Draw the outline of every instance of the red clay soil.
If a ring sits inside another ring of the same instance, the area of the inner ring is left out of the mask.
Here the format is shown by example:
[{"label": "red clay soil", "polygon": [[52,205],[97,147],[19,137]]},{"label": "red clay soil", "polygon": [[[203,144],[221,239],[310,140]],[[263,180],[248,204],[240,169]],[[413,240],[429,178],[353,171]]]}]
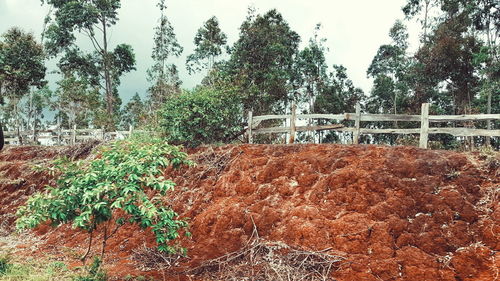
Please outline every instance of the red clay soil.
[{"label": "red clay soil", "polygon": [[[197,162],[198,166],[176,170],[166,169],[165,174],[177,183],[176,189],[166,201],[184,218],[189,218],[192,238],[182,238],[179,243],[187,248],[189,259],[179,259],[178,264],[168,269],[166,280],[187,280],[187,274],[179,274],[196,268],[207,261],[241,249],[249,242],[255,227],[260,238],[270,241],[280,241],[288,245],[310,251],[327,251],[343,257],[332,274],[332,280],[500,280],[500,179],[500,160],[497,153],[490,156],[444,151],[434,151],[408,147],[325,145],[238,145],[218,147],[203,147],[190,151],[190,157]],[[29,164],[22,155],[51,158],[50,149],[38,155],[39,148],[12,148],[0,153],[0,202],[0,218],[8,216],[10,225],[15,207],[26,200],[26,195],[42,188],[47,178],[27,171]],[[154,247],[154,239],[150,232],[129,225],[121,229],[108,245],[108,273],[118,280],[127,275],[147,275],[162,278],[161,272],[143,272],[141,264],[132,258],[134,251],[144,246]],[[40,250],[61,253],[68,247],[76,247],[81,254],[86,244],[86,235],[65,225],[54,231],[45,226],[36,231],[45,241]],[[209,279],[201,273],[193,278],[199,280]],[[23,150],[38,150],[32,154]]]},{"label": "red clay soil", "polygon": [[72,159],[78,159],[85,158],[99,142],[89,142],[82,145],[71,147],[54,147],[32,146],[24,146],[20,147],[6,146],[3,151],[0,151],[0,235],[4,232],[8,232],[12,231],[15,217],[16,208],[27,200],[28,196],[41,189],[46,185],[50,183],[51,178],[45,173],[41,171],[35,171],[34,166],[39,165],[63,156]]}]

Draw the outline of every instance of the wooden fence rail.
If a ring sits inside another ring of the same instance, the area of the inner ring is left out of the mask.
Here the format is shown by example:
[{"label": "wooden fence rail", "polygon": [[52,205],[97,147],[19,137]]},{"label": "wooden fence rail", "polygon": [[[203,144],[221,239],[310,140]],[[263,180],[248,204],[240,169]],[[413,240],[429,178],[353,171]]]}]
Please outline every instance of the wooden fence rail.
[{"label": "wooden fence rail", "polygon": [[21,131],[18,135],[17,131],[4,131],[5,142],[8,144],[20,144],[19,135],[20,135],[24,144],[42,141],[45,143],[58,145],[67,144],[73,145],[81,141],[92,139],[105,140],[116,139],[120,136],[125,138],[135,133],[144,132],[139,130],[134,130],[131,125],[128,131],[123,131],[107,132],[103,129],[77,129],[76,126],[71,129],[57,129],[36,131],[36,135],[33,135],[33,131]]},{"label": "wooden fence rail", "polygon": [[[500,130],[477,129],[473,128],[457,127],[442,128],[438,127],[430,127],[430,123],[435,123],[457,121],[473,121],[500,120],[500,114],[447,115],[429,115],[429,103],[422,104],[421,115],[383,114],[373,114],[361,113],[361,106],[357,104],[355,113],[332,114],[295,114],[295,106],[292,107],[292,111],[290,115],[272,115],[254,116],[250,111],[248,115],[248,127],[247,132],[249,144],[253,142],[253,136],[258,134],[281,133],[290,133],[290,143],[293,143],[295,136],[295,132],[306,131],[331,130],[341,132],[353,132],[353,144],[359,143],[359,136],[363,134],[420,134],[419,148],[427,148],[429,134],[449,134],[455,136],[475,136],[500,137]],[[386,122],[392,122],[398,121],[409,122],[411,121],[420,122],[420,128],[408,129],[373,129],[361,127],[361,122]],[[355,122],[354,127],[346,127],[337,124],[331,125],[303,126],[296,126],[296,119],[324,119],[340,121],[350,120]],[[290,120],[290,127],[282,127],[258,128],[262,121],[269,120],[278,120],[281,119],[286,119]]]}]

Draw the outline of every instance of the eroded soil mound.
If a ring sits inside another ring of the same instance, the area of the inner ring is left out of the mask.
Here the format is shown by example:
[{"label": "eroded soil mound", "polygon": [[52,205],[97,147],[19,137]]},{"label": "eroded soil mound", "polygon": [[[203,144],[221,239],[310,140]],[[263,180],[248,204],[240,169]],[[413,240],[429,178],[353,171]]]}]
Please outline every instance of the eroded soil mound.
[{"label": "eroded soil mound", "polygon": [[[190,151],[190,157],[199,164],[195,167],[164,171],[166,176],[177,182],[176,191],[164,200],[183,217],[189,217],[192,238],[184,238],[180,242],[188,251],[189,258],[169,259],[166,263],[169,267],[149,272],[140,271],[146,267],[154,268],[145,258],[145,250],[154,246],[152,233],[129,226],[121,229],[109,244],[108,268],[111,275],[119,278],[129,274],[156,276],[168,280],[186,279],[209,280],[221,280],[232,269],[239,279],[271,269],[276,271],[288,260],[293,267],[294,258],[309,254],[314,258],[334,257],[336,261],[329,263],[328,273],[333,280],[499,280],[500,253],[499,162],[498,153],[486,156],[444,151],[433,151],[407,147],[324,145],[239,145],[241,146],[205,147]],[[43,226],[36,231],[46,242],[42,250],[51,249],[62,254],[64,246],[85,248],[86,234],[71,230],[70,226],[63,226],[54,232]],[[31,182],[16,186],[0,184],[0,215],[10,212],[31,193],[31,187],[41,185],[46,178],[37,176],[25,180]],[[17,163],[9,150],[0,154],[0,159],[11,159],[0,167],[4,177],[15,180],[9,169]],[[318,270],[312,265],[309,270]],[[277,256],[287,257],[280,260]]]}]

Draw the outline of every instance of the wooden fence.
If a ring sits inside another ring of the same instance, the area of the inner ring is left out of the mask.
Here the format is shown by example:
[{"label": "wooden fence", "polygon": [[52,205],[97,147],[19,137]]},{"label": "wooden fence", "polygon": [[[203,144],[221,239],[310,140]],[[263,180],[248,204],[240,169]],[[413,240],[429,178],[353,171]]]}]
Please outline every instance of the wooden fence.
[{"label": "wooden fence", "polygon": [[[296,106],[292,106],[292,110],[290,115],[274,115],[254,116],[250,111],[248,115],[248,127],[247,132],[249,143],[253,143],[253,136],[257,134],[282,133],[290,133],[290,143],[294,143],[295,132],[308,131],[331,130],[341,132],[353,132],[353,144],[359,144],[359,135],[366,134],[420,134],[419,147],[423,148],[427,148],[429,134],[450,134],[454,136],[475,136],[500,137],[500,130],[477,129],[473,128],[457,127],[429,127],[430,123],[448,122],[455,121],[473,121],[500,120],[500,114],[447,115],[429,115],[429,104],[425,102],[422,106],[421,115],[385,114],[375,114],[361,113],[361,106],[357,104],[355,113],[332,114],[296,114]],[[361,122],[386,122],[409,121],[420,122],[420,128],[406,129],[373,129],[361,127]],[[297,119],[323,119],[340,121],[351,120],[355,121],[354,127],[345,127],[339,124],[331,125],[303,126],[296,126]],[[285,127],[257,128],[262,121],[275,119],[288,119],[291,127]]]},{"label": "wooden fence", "polygon": [[[116,139],[121,137],[125,138],[129,136],[134,132],[143,132],[138,130],[134,131],[132,126],[130,126],[128,131],[123,131],[107,132],[103,129],[77,129],[75,125],[72,129],[59,129],[36,131],[35,135],[32,131],[22,131],[18,134],[16,131],[4,131],[5,143],[10,144],[29,144],[41,142],[45,144],[61,145],[68,144],[72,145],[82,141],[92,139],[105,140]],[[19,136],[21,136],[21,140],[19,140]]]}]

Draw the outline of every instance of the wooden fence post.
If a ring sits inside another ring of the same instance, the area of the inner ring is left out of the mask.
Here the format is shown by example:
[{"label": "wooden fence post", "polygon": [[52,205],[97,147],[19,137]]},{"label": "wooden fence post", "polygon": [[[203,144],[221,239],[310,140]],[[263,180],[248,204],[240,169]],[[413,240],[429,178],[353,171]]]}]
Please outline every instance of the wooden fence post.
[{"label": "wooden fence post", "polygon": [[426,149],[428,145],[428,141],[429,123],[429,103],[423,103],[421,109],[421,117],[420,136],[419,147],[422,148]]},{"label": "wooden fence post", "polygon": [[77,126],[76,123],[73,127],[72,134],[71,144],[74,145],[76,144],[76,130]]},{"label": "wooden fence post", "polygon": [[106,128],[102,127],[101,132],[101,137],[104,142],[105,139],[105,129]]},{"label": "wooden fence post", "polygon": [[133,128],[134,130],[133,125],[130,124],[129,127],[129,133],[128,137],[130,138],[131,137],[133,133]]},{"label": "wooden fence post", "polygon": [[296,123],[295,125],[296,119],[296,106],[294,103],[292,106],[292,109],[290,117],[290,134],[289,143],[292,144],[294,143],[295,136],[296,130]]},{"label": "wooden fence post", "polygon": [[355,111],[356,109],[355,118],[355,130],[353,136],[353,144],[359,144],[360,129],[361,113],[361,107],[359,103],[357,103],[356,106]]},{"label": "wooden fence post", "polygon": [[254,112],[250,111],[248,113],[248,127],[247,131],[248,137],[248,143],[251,144],[253,143],[252,128],[253,130],[253,113]]}]

